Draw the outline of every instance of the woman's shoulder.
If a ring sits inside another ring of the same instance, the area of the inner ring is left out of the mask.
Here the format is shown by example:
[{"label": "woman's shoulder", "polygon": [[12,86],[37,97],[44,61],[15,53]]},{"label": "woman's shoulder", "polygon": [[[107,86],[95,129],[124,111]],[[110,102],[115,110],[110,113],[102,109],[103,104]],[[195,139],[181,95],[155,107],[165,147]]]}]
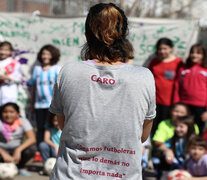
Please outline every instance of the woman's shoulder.
[{"label": "woman's shoulder", "polygon": [[153,78],[154,80],[154,77],[152,73],[149,68],[144,67],[139,65],[134,64],[131,64],[127,65],[125,69],[127,71],[127,75],[129,73],[135,74],[138,78],[139,75],[140,77],[144,76],[144,78]]},{"label": "woman's shoulder", "polygon": [[68,69],[72,69],[72,67],[75,67],[82,66],[82,63],[78,61],[70,61],[72,62],[68,62],[62,66],[61,71],[64,71]]},{"label": "woman's shoulder", "polygon": [[128,67],[134,69],[138,71],[151,72],[149,69],[140,65],[134,64],[128,64]]}]

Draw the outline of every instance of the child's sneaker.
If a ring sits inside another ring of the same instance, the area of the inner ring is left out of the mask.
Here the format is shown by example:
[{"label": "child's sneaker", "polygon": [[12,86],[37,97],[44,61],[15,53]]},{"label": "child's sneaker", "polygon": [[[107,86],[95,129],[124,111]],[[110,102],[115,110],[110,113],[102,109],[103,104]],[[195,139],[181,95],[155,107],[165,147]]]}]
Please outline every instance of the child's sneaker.
[{"label": "child's sneaker", "polygon": [[27,169],[23,168],[19,169],[19,174],[23,176],[31,176],[31,175]]}]

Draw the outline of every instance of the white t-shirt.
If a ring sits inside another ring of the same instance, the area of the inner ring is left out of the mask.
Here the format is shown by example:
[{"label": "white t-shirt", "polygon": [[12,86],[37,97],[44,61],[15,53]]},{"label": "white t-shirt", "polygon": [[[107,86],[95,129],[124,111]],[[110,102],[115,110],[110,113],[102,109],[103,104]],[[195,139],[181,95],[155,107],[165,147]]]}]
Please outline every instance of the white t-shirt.
[{"label": "white t-shirt", "polygon": [[22,76],[20,68],[20,65],[17,60],[14,59],[10,57],[10,58],[5,59],[0,61],[0,75],[7,75],[13,80],[11,81],[0,81],[0,106],[8,102],[16,102],[18,93],[18,88],[17,84],[21,82]]},{"label": "white t-shirt", "polygon": [[30,123],[27,119],[23,118],[20,118],[20,120],[22,123],[22,125],[18,127],[15,131],[12,132],[11,136],[10,141],[6,142],[7,141],[2,141],[2,128],[4,128],[2,124],[2,120],[0,120],[0,137],[1,135],[0,142],[0,147],[6,150],[13,150],[19,146],[20,146],[23,140],[23,139],[25,132],[26,132],[33,129]]},{"label": "white t-shirt", "polygon": [[61,70],[54,88],[53,100],[50,107],[50,111],[55,114],[65,114],[65,122],[61,137],[59,151],[56,163],[50,178],[52,180],[73,180],[87,180],[85,179],[95,180],[99,179],[104,180],[117,179],[138,180],[142,179],[141,167],[142,147],[141,139],[142,133],[142,126],[145,119],[150,120],[155,117],[155,85],[153,75],[148,69],[134,65],[125,64],[121,65],[100,66],[89,62],[71,62],[64,66]]}]

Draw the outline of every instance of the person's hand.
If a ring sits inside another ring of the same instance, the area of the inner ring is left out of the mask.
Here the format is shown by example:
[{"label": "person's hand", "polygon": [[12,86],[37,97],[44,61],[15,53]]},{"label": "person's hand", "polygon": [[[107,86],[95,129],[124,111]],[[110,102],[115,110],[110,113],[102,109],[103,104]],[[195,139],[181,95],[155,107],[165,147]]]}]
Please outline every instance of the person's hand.
[{"label": "person's hand", "polygon": [[58,154],[58,150],[59,148],[56,144],[54,148],[55,149],[56,157]]},{"label": "person's hand", "polygon": [[172,150],[171,149],[167,149],[169,150],[165,151],[165,159],[168,164],[172,164],[174,160],[174,154]]},{"label": "person's hand", "polygon": [[20,150],[17,148],[16,148],[13,154],[14,160],[17,165],[21,159],[21,150]]},{"label": "person's hand", "polygon": [[4,80],[2,81],[9,80],[10,82],[11,78],[7,75],[0,75],[0,80]]},{"label": "person's hand", "polygon": [[204,112],[203,112],[201,116],[201,120],[204,122],[207,122],[207,111],[206,111]]},{"label": "person's hand", "polygon": [[192,177],[187,177],[183,176],[177,179],[178,180],[192,180]]},{"label": "person's hand", "polygon": [[3,159],[3,161],[9,163],[14,162],[14,159],[9,153],[5,151],[6,152],[2,152],[1,155]]}]

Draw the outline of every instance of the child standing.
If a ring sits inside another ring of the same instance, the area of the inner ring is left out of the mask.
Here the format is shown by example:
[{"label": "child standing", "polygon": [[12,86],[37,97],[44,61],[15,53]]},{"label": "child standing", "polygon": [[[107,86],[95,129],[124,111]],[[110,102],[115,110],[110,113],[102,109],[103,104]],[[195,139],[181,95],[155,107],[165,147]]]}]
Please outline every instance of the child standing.
[{"label": "child standing", "polygon": [[31,80],[29,84],[32,86],[31,91],[32,95],[31,96],[31,105],[32,109],[35,109],[37,128],[37,143],[39,146],[39,143],[43,141],[45,123],[48,117],[48,109],[50,105],[52,97],[53,91],[53,87],[55,83],[59,71],[59,67],[56,65],[59,60],[60,56],[60,54],[59,50],[55,47],[51,45],[44,45],[40,50],[38,54],[37,59],[40,63],[40,65],[36,65],[34,68],[33,73]]},{"label": "child standing", "polygon": [[56,157],[58,153],[59,144],[60,138],[62,132],[58,123],[57,116],[53,116],[55,117],[49,118],[48,126],[45,130],[44,135],[44,141],[40,143],[39,148],[43,159],[43,163],[45,163],[48,158],[52,157]]},{"label": "child standing", "polygon": [[[13,103],[6,103],[6,104],[2,106],[1,112],[0,131],[0,161],[3,162],[13,162],[17,165],[20,170],[20,174],[28,176],[30,174],[24,169],[26,162],[27,162],[33,157],[36,151],[36,147],[35,143],[36,141],[34,132],[32,127],[28,120],[20,117],[18,104]],[[23,142],[23,138],[26,134],[26,138]]]},{"label": "child standing", "polygon": [[191,47],[189,56],[184,67],[181,67],[178,75],[176,80],[174,94],[174,102],[181,102],[189,105],[191,111],[195,117],[195,121],[198,126],[199,126],[200,134],[202,134],[204,126],[204,122],[201,119],[201,115],[205,112],[207,105],[207,84],[206,86],[207,80],[207,65],[206,52],[203,46],[199,44],[196,44]]},{"label": "child standing", "polygon": [[20,65],[16,59],[12,58],[13,48],[11,43],[7,41],[5,41],[0,43],[0,106],[8,102],[16,102],[18,94],[18,88],[17,84],[21,82],[22,76],[20,69]]},{"label": "child standing", "polygon": [[150,62],[149,68],[153,74],[155,79],[156,89],[156,95],[157,113],[156,120],[154,121],[152,129],[151,134],[153,137],[155,130],[156,130],[159,123],[161,121],[168,118],[169,114],[169,110],[172,103],[173,90],[176,76],[178,69],[181,65],[182,63],[181,59],[180,59],[173,54],[173,43],[170,39],[166,38],[162,38],[160,39],[159,39],[156,45],[156,57],[152,59],[151,64]]},{"label": "child standing", "polygon": [[190,140],[189,145],[190,158],[186,164],[187,169],[193,177],[186,180],[206,180],[207,178],[207,157],[206,150],[207,144],[205,140],[201,137],[199,136],[195,136]]}]

